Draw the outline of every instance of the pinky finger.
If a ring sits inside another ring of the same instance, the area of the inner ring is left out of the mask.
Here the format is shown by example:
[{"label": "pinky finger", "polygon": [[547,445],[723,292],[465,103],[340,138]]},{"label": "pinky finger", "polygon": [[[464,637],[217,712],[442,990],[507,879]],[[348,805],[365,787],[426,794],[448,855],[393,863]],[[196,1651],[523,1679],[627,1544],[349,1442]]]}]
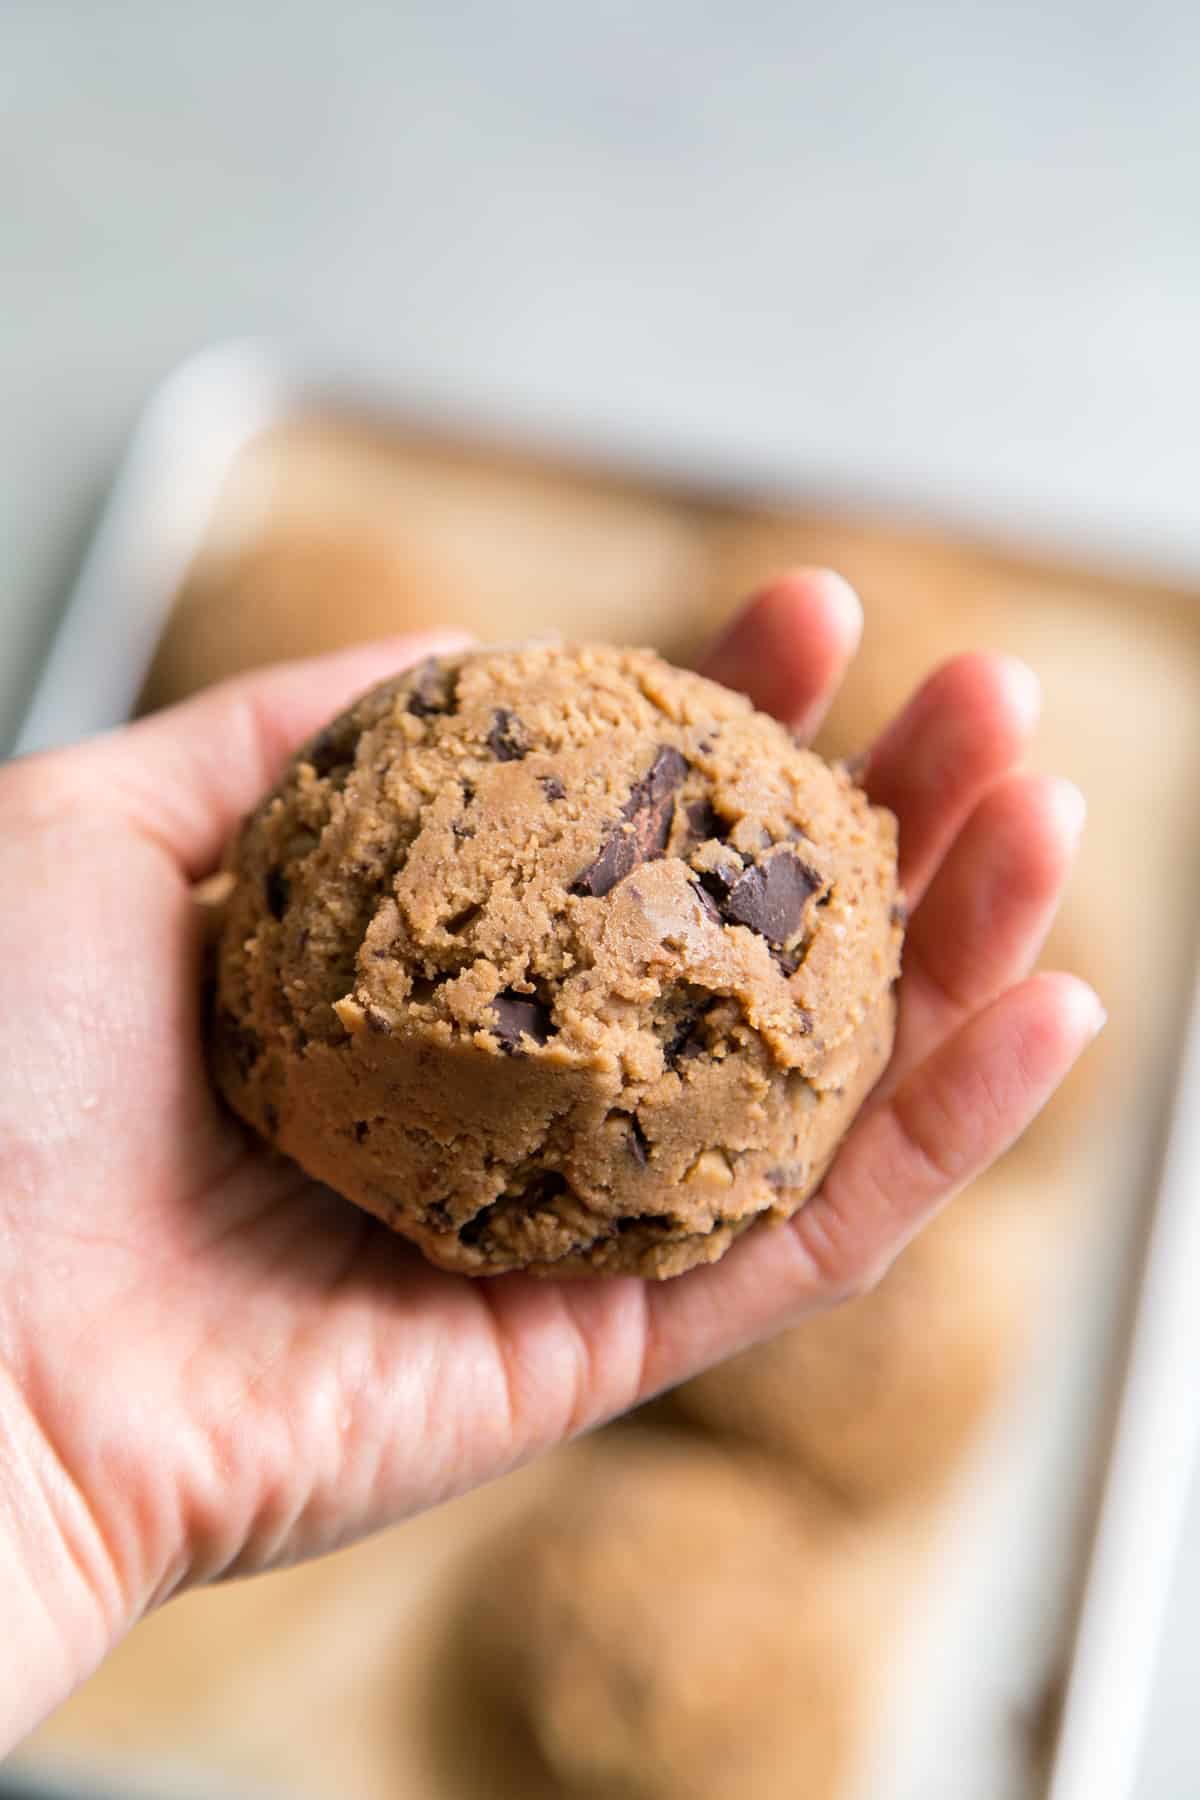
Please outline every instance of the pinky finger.
[{"label": "pinky finger", "polygon": [[1093,991],[1073,976],[1039,973],[1001,996],[944,1042],[881,1103],[865,1114],[842,1149],[820,1193],[797,1214],[791,1225],[820,1288],[829,1300],[869,1289],[928,1218],[1009,1147],[1038,1113],[1104,1023],[1105,1012]]}]

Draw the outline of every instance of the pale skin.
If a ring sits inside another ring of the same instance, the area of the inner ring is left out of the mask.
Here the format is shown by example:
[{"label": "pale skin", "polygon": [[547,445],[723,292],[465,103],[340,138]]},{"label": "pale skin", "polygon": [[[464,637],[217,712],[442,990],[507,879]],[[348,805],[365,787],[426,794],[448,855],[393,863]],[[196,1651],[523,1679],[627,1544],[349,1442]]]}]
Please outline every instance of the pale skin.
[{"label": "pale skin", "polygon": [[[488,1480],[814,1310],[869,1289],[918,1228],[1021,1133],[1104,1021],[1097,996],[1069,974],[1029,973],[1053,916],[1083,820],[1082,799],[1069,783],[1019,770],[1037,712],[1037,680],[1012,659],[979,653],[936,670],[870,751],[863,780],[899,816],[903,882],[911,905],[895,1059],[815,1198],[790,1224],[751,1231],[719,1264],[663,1285],[624,1279],[553,1283],[512,1276],[477,1283],[432,1270],[402,1241],[256,1146],[215,1097],[204,1070],[199,1001],[200,919],[191,891],[293,748],[361,689],[452,639],[391,640],[241,678],[101,740],[0,770],[0,910],[4,975],[0,1044],[0,1753],[60,1702],[147,1610],[188,1586],[321,1553]],[[745,607],[704,668],[811,735],[858,644],[862,612],[844,582],[817,570],[777,579]]]}]

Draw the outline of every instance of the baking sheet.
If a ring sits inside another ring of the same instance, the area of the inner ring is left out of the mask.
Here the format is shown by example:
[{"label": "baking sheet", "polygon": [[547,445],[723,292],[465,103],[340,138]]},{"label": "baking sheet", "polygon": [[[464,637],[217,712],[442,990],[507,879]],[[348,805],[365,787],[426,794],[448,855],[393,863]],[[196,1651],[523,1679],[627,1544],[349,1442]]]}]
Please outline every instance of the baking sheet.
[{"label": "baking sheet", "polygon": [[[298,443],[315,482],[339,432],[357,445],[347,518],[369,502],[370,470],[409,457],[408,500],[426,511],[457,468],[461,510],[446,509],[433,539],[458,555],[404,570],[398,590],[452,619],[472,588],[462,569],[484,557],[500,574],[487,606],[506,628],[537,628],[537,606],[563,606],[561,581],[572,582],[573,622],[614,590],[635,598],[636,635],[680,654],[719,618],[739,589],[785,559],[831,560],[866,589],[870,625],[884,641],[866,677],[883,683],[962,642],[1011,640],[1046,676],[1051,699],[1048,759],[1080,777],[1114,819],[1143,816],[1154,744],[1169,741],[1177,751],[1140,838],[1195,849],[1191,782],[1200,770],[1200,617],[1183,597],[1028,567],[1018,560],[848,520],[755,506],[712,487],[579,469],[557,474],[539,459],[466,452],[413,435],[337,396],[336,380],[293,376],[257,351],[237,349],[190,364],[161,394],[134,447],[21,737],[23,749],[62,740],[125,717],[152,663],[150,695],[164,685],[163,626],[182,589],[195,626],[218,620],[206,653],[256,660],[230,641],[237,610],[219,620],[220,574],[282,502],[312,521],[317,490],[278,479]],[[1083,874],[1139,949],[1113,1012],[1130,1130],[1097,1131],[1085,1110],[1068,1108],[1041,1141],[1044,1168],[1060,1168],[1069,1144],[1069,1216],[1104,1218],[1104,1230],[1074,1232],[1075,1256],[1056,1271],[1060,1302],[1031,1370],[953,1499],[913,1633],[862,1791],[894,1800],[999,1800],[1032,1791],[1021,1721],[1052,1674],[1071,1615],[1081,1527],[1103,1452],[1110,1387],[1130,1275],[1145,1247],[1147,1162],[1177,1033],[1195,890],[1182,880],[1155,893],[1153,913],[1131,892],[1124,849],[1111,832],[1085,852]],[[1161,1585],[1193,1411],[1168,1381],[1190,1321],[1167,1280],[1200,1268],[1199,1246],[1171,1235],[1192,1166],[1185,1143],[1164,1190],[1164,1242],[1155,1262],[1094,1571],[1053,1793],[1058,1800],[1084,1795],[1078,1745],[1095,1742],[1097,1716],[1105,1719],[1108,1771],[1131,1765],[1153,1648],[1153,1605],[1141,1607],[1141,1634],[1123,1641],[1123,1706],[1108,1706],[1102,1623],[1144,1558],[1137,1539],[1152,1499]],[[31,1745],[32,1755],[105,1741],[115,1718],[102,1688],[108,1670]],[[541,469],[556,495],[539,531],[501,539],[514,485]],[[1170,1395],[1171,1459],[1150,1488],[1130,1475],[1153,1465],[1155,1446],[1131,1423],[1160,1409]],[[120,1656],[146,1669],[172,1615],[222,1597],[194,1597],[142,1627]],[[186,1756],[189,1729],[169,1705],[159,1727]],[[194,1712],[193,1755],[213,1766],[205,1711]],[[270,1771],[311,1788],[313,1769],[281,1755]],[[387,1541],[388,1585],[401,1597],[407,1557]],[[107,638],[110,680],[96,687],[96,647]],[[862,716],[860,712],[834,712],[833,742]],[[340,1666],[325,1677],[346,1704],[352,1690]],[[234,488],[223,486],[240,453],[253,444]],[[491,495],[490,531],[479,524],[481,491]],[[666,603],[681,587],[693,598],[683,613]],[[179,657],[195,661],[202,638],[185,639]],[[505,1482],[475,1502],[484,1519]],[[428,1768],[405,1775],[430,1794]],[[476,525],[463,551],[462,506]],[[575,523],[554,536],[565,502]],[[279,642],[278,624],[262,641],[268,656]],[[613,559],[617,538],[637,554]],[[250,1770],[235,1754],[229,1774]]]}]

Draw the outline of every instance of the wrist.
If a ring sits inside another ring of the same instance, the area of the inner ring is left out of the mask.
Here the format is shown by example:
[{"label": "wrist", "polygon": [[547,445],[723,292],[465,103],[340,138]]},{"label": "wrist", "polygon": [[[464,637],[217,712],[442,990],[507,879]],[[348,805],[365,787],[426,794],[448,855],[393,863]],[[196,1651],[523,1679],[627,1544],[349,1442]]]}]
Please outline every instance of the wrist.
[{"label": "wrist", "polygon": [[124,1628],[113,1565],[86,1503],[28,1410],[7,1367],[0,1361],[0,1639],[0,1759],[98,1665]]}]

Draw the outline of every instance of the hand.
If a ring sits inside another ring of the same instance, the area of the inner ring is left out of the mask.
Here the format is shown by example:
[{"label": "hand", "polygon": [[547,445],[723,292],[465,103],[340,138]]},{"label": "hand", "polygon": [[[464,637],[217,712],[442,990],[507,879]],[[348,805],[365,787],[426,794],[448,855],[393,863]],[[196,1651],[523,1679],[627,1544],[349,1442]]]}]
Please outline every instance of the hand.
[{"label": "hand", "polygon": [[[875,745],[865,767],[868,790],[900,816],[903,882],[912,906],[895,1059],[815,1198],[786,1226],[749,1232],[720,1263],[663,1286],[625,1279],[546,1283],[517,1276],[474,1282],[435,1271],[383,1228],[256,1145],[216,1099],[205,1074],[198,995],[201,927],[190,884],[214,869],[224,841],[297,744],[359,689],[450,640],[404,639],[249,676],[89,744],[0,770],[4,1000],[0,1021],[0,1439],[0,1749],[66,1693],[145,1610],[183,1586],[314,1554],[478,1484],[805,1313],[870,1287],[921,1223],[1004,1149],[1040,1108],[1103,1019],[1094,994],[1067,975],[1026,976],[1053,913],[1082,819],[1082,800],[1067,783],[1013,772],[1035,721],[1037,682],[1023,666],[993,655],[961,658],[935,673]],[[811,734],[856,645],[862,614],[845,584],[826,574],[798,574],[777,581],[745,609],[705,668]]]}]

